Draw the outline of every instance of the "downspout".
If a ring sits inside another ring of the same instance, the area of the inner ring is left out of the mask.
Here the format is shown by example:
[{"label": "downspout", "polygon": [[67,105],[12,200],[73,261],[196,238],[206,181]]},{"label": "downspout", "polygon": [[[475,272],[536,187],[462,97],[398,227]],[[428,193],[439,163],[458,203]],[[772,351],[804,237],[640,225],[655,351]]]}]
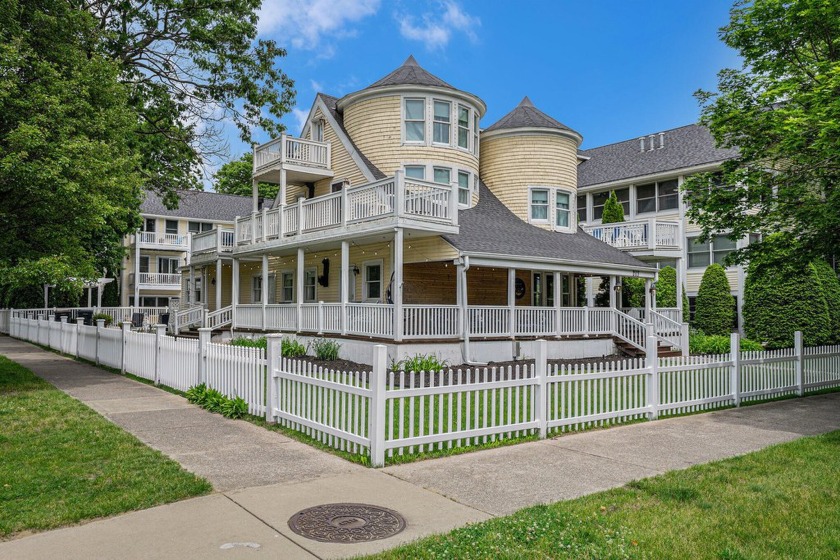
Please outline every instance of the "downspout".
[{"label": "downspout", "polygon": [[462,272],[463,276],[461,300],[465,303],[463,307],[465,313],[463,334],[464,340],[462,356],[463,363],[468,365],[477,366],[487,365],[487,363],[474,361],[470,360],[470,331],[469,327],[468,302],[467,296],[468,290],[466,278],[466,274],[470,267],[469,256],[463,254],[462,258],[463,268]]}]

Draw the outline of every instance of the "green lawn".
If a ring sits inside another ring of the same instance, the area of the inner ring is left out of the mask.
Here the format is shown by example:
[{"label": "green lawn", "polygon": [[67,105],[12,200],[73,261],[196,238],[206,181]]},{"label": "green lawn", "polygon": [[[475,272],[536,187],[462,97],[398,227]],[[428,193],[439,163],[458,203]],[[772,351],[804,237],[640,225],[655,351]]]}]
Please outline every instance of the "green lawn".
[{"label": "green lawn", "polygon": [[393,550],[374,558],[540,558],[619,559],[625,558],[745,560],[760,559],[840,559],[840,431],[770,447],[762,451],[632,483],[624,487],[569,501],[521,510],[513,515],[470,526]]},{"label": "green lawn", "polygon": [[0,511],[0,539],[22,531],[48,529],[81,521],[149,507],[210,492],[212,488],[208,482],[183,470],[180,465],[142,443],[86,406],[66,395],[18,364],[0,356]]}]

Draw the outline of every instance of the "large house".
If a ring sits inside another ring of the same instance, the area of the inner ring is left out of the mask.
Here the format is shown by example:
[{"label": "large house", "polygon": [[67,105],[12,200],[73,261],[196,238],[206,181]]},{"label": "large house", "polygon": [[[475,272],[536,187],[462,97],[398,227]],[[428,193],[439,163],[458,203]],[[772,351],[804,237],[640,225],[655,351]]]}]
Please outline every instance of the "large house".
[{"label": "large house", "polygon": [[[686,351],[687,327],[681,323],[681,309],[656,309],[654,283],[660,264],[675,264],[680,272],[678,286],[696,291],[695,271],[703,261],[700,246],[685,244],[686,227],[677,186],[686,173],[713,168],[728,155],[715,149],[706,130],[688,127],[636,140],[632,155],[627,142],[581,152],[582,135],[538,109],[527,97],[496,123],[480,128],[486,105],[477,95],[458,89],[423,69],[411,56],[402,66],[366,88],[339,98],[317,94],[300,138],[285,135],[254,148],[254,194],[250,208],[240,210],[234,222],[192,235],[189,264],[183,267],[184,283],[175,329],[201,325],[227,329],[282,332],[341,340],[344,358],[366,360],[372,343],[386,343],[393,359],[421,352],[438,354],[451,363],[497,361],[531,354],[531,342],[538,337],[548,338],[550,356],[598,356],[620,349],[632,354],[644,353],[648,336],[656,336],[662,348]],[[646,306],[634,314],[619,310],[619,287],[624,276],[646,280]],[[598,226],[604,195],[613,188],[620,195],[631,223],[605,228]],[[279,194],[272,204],[261,204],[255,185],[261,181],[279,184]],[[609,278],[609,307],[594,308],[592,293],[603,277]],[[707,261],[718,260],[718,245],[705,249]],[[587,297],[577,291],[589,285]]]}]

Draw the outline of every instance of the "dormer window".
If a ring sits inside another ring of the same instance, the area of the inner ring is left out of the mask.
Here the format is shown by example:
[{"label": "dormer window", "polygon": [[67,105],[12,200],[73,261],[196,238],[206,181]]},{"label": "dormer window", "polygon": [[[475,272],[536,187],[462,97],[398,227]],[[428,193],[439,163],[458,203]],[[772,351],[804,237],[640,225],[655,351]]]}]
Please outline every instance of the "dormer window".
[{"label": "dormer window", "polygon": [[436,100],[434,102],[433,143],[449,144],[451,136],[451,103],[442,101]]},{"label": "dormer window", "polygon": [[405,99],[405,142],[425,142],[425,99]]}]

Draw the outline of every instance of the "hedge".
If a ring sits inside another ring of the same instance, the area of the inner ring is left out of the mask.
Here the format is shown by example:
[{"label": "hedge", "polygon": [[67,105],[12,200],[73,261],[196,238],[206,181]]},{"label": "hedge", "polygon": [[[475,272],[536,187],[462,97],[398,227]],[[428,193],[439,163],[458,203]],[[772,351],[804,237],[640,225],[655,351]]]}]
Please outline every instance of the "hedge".
[{"label": "hedge", "polygon": [[707,335],[729,335],[732,331],[735,314],[735,301],[732,295],[725,270],[720,264],[714,263],[706,269],[701,282],[696,300],[696,308],[693,326]]},{"label": "hedge", "polygon": [[[677,307],[676,291],[676,269],[667,265],[659,270],[659,278],[656,284],[657,307],[668,308],[673,308]],[[682,296],[683,322],[689,322],[689,303],[683,286]]]},{"label": "hedge", "polygon": [[824,289],[825,285],[834,285],[833,291],[837,289],[835,283],[826,278],[825,271],[819,272],[822,266],[812,263],[805,266],[789,264],[762,265],[754,261],[749,267],[745,283],[743,313],[745,335],[749,338],[765,343],[768,348],[792,347],[795,330],[802,330],[804,344],[809,346],[825,344],[832,340],[832,318],[829,308],[829,300],[834,301],[834,293],[827,298]]},{"label": "hedge", "polygon": [[828,262],[820,260],[813,263],[817,275],[828,307],[828,311],[830,318],[831,331],[828,342],[832,344],[840,343],[840,281],[836,273]]}]

